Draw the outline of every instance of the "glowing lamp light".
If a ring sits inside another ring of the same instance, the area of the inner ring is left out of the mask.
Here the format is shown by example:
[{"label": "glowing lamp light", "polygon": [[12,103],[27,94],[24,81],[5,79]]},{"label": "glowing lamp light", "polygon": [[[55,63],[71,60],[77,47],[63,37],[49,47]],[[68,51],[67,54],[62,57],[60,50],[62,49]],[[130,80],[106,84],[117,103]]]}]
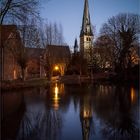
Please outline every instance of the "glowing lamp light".
[{"label": "glowing lamp light", "polygon": [[57,66],[56,65],[54,69],[57,70],[60,68]]}]

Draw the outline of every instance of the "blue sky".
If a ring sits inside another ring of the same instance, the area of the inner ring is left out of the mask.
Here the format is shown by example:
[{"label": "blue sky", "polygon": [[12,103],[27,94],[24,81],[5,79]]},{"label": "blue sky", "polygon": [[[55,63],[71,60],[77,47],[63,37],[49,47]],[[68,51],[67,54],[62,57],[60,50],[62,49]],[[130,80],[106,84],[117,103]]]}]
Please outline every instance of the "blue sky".
[{"label": "blue sky", "polygon": [[[82,23],[83,10],[84,4],[84,0],[42,0],[41,11],[41,16],[45,19],[46,19],[50,22],[56,22],[61,24],[63,28],[63,32],[65,40],[65,41],[69,46],[73,46],[75,38],[77,38],[79,43],[79,36]],[[96,36],[100,35],[99,34],[99,30],[103,23],[104,23],[108,20],[107,19],[118,14],[119,13],[129,12],[130,13],[140,13],[140,0],[88,0],[89,2],[89,8],[91,21],[94,26],[95,26],[96,30]]]}]

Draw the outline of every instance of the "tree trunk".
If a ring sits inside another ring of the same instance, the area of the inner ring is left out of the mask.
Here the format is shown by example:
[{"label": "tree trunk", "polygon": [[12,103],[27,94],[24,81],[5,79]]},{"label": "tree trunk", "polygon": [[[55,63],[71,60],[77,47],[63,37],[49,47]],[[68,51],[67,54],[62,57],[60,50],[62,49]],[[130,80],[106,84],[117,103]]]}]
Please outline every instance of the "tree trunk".
[{"label": "tree trunk", "polygon": [[4,18],[8,11],[10,7],[12,0],[8,0],[6,4],[4,9],[2,9],[4,10],[0,12],[2,12],[1,17],[0,23],[2,26]]},{"label": "tree trunk", "polygon": [[25,81],[25,69],[23,68],[21,68],[22,80],[23,81]]}]

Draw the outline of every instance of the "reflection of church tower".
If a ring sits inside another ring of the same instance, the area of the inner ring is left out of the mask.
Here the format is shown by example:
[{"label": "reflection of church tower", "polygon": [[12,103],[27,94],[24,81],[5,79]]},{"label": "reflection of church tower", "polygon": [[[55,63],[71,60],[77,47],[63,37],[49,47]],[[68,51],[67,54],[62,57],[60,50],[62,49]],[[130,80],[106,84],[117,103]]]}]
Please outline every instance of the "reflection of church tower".
[{"label": "reflection of church tower", "polygon": [[81,56],[87,60],[88,64],[91,62],[92,53],[93,41],[93,35],[90,19],[90,17],[88,5],[88,0],[85,0],[84,8],[83,17],[82,26],[80,34],[80,50]]},{"label": "reflection of church tower", "polygon": [[91,105],[89,101],[89,99],[85,99],[85,97],[80,103],[80,118],[82,130],[82,134],[83,140],[89,140],[91,126],[92,124],[92,110]]}]

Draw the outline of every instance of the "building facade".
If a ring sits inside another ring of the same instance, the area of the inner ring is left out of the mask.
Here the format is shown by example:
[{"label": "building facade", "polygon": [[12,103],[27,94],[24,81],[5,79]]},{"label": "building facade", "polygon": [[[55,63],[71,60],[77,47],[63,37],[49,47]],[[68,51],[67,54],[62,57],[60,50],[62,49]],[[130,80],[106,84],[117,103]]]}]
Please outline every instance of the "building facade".
[{"label": "building facade", "polygon": [[21,45],[21,42],[19,32],[18,34],[16,25],[1,25],[0,27],[0,31],[1,35],[0,38],[1,44],[0,42],[1,54],[1,64],[0,62],[1,69],[0,74],[1,72],[1,80],[11,80],[16,79],[20,77],[20,70],[19,65],[18,67],[14,54],[13,56],[14,50],[16,50],[19,45]]}]

